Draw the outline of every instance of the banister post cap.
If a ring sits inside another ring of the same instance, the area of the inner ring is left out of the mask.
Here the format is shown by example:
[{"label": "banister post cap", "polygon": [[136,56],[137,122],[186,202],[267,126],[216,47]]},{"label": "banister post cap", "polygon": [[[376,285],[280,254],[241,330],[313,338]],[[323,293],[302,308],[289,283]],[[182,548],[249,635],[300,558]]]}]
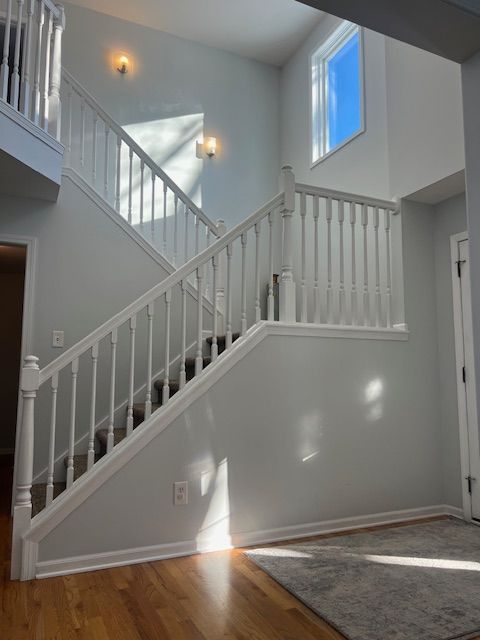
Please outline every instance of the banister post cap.
[{"label": "banister post cap", "polygon": [[22,391],[28,392],[35,391],[39,388],[39,368],[38,363],[39,359],[34,356],[30,355],[25,357],[24,364],[22,369],[21,382],[21,387]]}]

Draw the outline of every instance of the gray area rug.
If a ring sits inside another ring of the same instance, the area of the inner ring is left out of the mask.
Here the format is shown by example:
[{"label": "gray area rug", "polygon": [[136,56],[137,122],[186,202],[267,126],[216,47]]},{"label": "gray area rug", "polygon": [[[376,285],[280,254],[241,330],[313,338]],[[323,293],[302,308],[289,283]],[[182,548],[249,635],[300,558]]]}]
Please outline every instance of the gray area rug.
[{"label": "gray area rug", "polygon": [[350,640],[454,640],[480,637],[480,528],[457,520],[443,520],[430,523],[378,530],[373,532],[338,536],[314,541],[277,547],[258,548],[246,552],[249,558],[294,595]]}]

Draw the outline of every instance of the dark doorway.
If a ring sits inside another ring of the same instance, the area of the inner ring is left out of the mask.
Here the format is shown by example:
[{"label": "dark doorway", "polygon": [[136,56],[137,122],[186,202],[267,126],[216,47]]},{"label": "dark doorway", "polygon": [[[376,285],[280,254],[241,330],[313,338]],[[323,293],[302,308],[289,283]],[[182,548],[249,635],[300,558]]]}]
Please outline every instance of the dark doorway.
[{"label": "dark doorway", "polygon": [[[0,244],[0,291],[1,301],[0,324],[0,405],[2,409],[2,417],[0,421],[0,473],[2,477],[2,493],[8,494],[7,477],[11,478],[13,471],[13,458],[15,443],[19,382],[21,359],[23,312],[26,261],[27,253],[26,247],[17,245]],[[1,508],[9,510],[10,496],[5,495],[0,501]]]}]

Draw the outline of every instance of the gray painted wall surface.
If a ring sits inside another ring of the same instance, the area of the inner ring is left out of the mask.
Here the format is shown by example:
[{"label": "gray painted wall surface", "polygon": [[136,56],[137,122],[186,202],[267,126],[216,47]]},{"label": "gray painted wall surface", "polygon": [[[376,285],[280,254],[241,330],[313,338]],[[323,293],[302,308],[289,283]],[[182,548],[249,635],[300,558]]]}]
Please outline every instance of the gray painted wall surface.
[{"label": "gray painted wall surface", "polygon": [[[90,497],[40,543],[40,560],[45,560],[139,546],[193,540],[203,544],[211,537],[391,510],[443,503],[437,346],[435,318],[434,214],[419,215],[421,207],[406,203],[404,217],[406,290],[410,340],[405,343],[374,341],[270,337],[253,350],[180,417]],[[179,508],[172,507],[172,482],[181,480],[190,481],[190,505]],[[248,420],[244,415],[245,402],[249,405]]]},{"label": "gray painted wall surface", "polygon": [[[279,69],[268,65],[72,5],[66,5],[66,17],[69,27],[64,40],[63,64],[93,95],[113,118],[122,125],[151,123],[150,137],[158,137],[164,130],[156,121],[195,114],[203,115],[205,135],[217,135],[222,149],[216,160],[195,161],[195,150],[191,153],[194,169],[200,167],[199,184],[190,185],[188,176],[180,186],[193,193],[200,185],[203,209],[213,219],[224,218],[230,228],[277,193],[279,166]],[[130,55],[133,65],[132,71],[123,77],[112,69],[112,54],[124,50]],[[191,142],[188,131],[179,136],[178,146]],[[163,157],[160,138],[154,156]],[[88,33],[88,48],[84,43]]]},{"label": "gray painted wall surface", "polygon": [[462,508],[462,495],[460,459],[455,347],[451,269],[450,236],[466,230],[466,214],[465,195],[460,195],[434,206],[435,225],[434,230],[435,254],[436,300],[438,343],[438,371],[440,387],[440,403],[442,438],[442,462],[444,478],[444,487],[445,503]]}]

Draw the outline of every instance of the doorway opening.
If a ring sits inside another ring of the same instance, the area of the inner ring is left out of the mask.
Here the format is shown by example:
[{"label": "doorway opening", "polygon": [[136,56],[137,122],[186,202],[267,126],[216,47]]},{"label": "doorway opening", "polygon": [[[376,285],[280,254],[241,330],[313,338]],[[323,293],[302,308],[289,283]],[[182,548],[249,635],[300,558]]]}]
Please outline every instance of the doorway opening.
[{"label": "doorway opening", "polygon": [[457,390],[460,438],[463,508],[466,519],[480,524],[480,442],[477,413],[474,356],[473,351],[473,326],[471,302],[469,245],[467,232],[451,236],[452,279],[455,340],[455,348],[457,375]]},{"label": "doorway opening", "polygon": [[19,391],[19,382],[22,353],[23,320],[25,292],[25,281],[27,261],[27,247],[23,245],[9,244],[0,242],[0,289],[2,301],[2,312],[0,316],[0,361],[1,365],[0,386],[0,405],[2,409],[2,419],[0,423],[0,474],[1,478],[0,493],[0,516],[10,516],[11,503],[17,418]]}]

